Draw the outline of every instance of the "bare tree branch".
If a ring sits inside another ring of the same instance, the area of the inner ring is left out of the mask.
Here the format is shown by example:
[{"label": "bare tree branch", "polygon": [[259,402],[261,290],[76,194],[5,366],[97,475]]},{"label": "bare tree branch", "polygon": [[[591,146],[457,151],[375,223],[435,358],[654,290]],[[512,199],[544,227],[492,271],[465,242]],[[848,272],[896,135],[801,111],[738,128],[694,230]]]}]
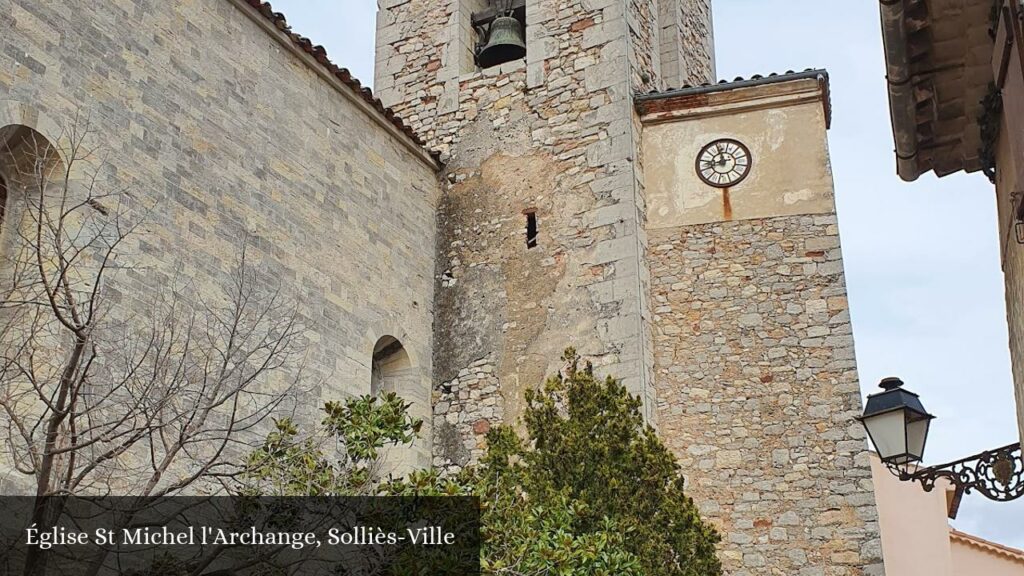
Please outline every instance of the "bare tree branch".
[{"label": "bare tree branch", "polygon": [[108,493],[144,496],[164,496],[220,488],[225,478],[239,473],[246,454],[262,442],[262,425],[294,399],[302,378],[303,331],[294,304],[276,288],[267,288],[253,267],[246,240],[242,242],[234,271],[221,289],[191,282],[173,286],[156,286],[136,299],[109,297],[125,271],[136,271],[132,255],[148,212],[133,201],[128,188],[105,175],[103,159],[89,145],[91,130],[87,119],[80,119],[54,143],[24,127],[0,148],[0,168],[8,177],[8,190],[21,209],[6,214],[10,241],[0,248],[0,418],[5,423],[0,456],[10,463],[9,472],[32,480],[37,501],[56,495],[92,495]]}]

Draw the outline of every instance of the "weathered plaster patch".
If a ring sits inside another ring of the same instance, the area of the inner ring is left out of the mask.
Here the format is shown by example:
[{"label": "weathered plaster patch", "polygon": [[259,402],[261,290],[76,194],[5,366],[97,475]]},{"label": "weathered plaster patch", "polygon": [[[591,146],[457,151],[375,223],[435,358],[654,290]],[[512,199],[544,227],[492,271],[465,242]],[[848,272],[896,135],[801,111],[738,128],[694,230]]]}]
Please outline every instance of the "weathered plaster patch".
[{"label": "weathered plaster patch", "polygon": [[[506,414],[512,422],[518,414],[525,386],[535,386],[543,382],[552,339],[566,342],[566,334],[558,332],[548,335],[550,316],[555,310],[567,305],[572,296],[563,281],[567,268],[567,255],[562,237],[575,215],[585,208],[579,201],[571,199],[569,191],[562,191],[558,203],[551,192],[559,190],[559,167],[549,156],[538,153],[522,156],[495,153],[482,161],[480,169],[449,188],[445,209],[446,249],[451,265],[447,267],[455,281],[467,275],[473,279],[442,290],[439,314],[443,336],[439,337],[438,369],[441,380],[450,379],[472,356],[487,352],[486,345],[499,351],[497,362]],[[536,249],[526,246],[524,209],[534,209],[540,225]],[[487,302],[484,306],[470,307],[477,311],[467,317],[466,307],[455,305],[456,301]]]},{"label": "weathered plaster patch", "polygon": [[769,128],[767,132],[767,141],[769,146],[772,151],[778,150],[783,144],[785,137],[785,126],[788,120],[786,112],[782,110],[770,110],[767,114],[767,121]]},{"label": "weathered plaster patch", "polygon": [[814,192],[808,189],[804,189],[796,192],[788,192],[783,195],[784,204],[790,205],[811,200],[813,198]]},{"label": "weathered plaster patch", "polygon": [[[825,118],[820,102],[809,102],[779,110],[752,110],[740,114],[668,121],[645,126],[643,134],[643,159],[647,202],[649,207],[648,229],[656,229],[684,225],[775,216],[827,213],[833,212],[833,189],[825,136]],[[703,182],[697,175],[694,164],[700,148],[719,138],[732,138],[744,143],[750,150],[752,161],[749,177],[729,189],[729,210],[725,209],[722,191]]]}]

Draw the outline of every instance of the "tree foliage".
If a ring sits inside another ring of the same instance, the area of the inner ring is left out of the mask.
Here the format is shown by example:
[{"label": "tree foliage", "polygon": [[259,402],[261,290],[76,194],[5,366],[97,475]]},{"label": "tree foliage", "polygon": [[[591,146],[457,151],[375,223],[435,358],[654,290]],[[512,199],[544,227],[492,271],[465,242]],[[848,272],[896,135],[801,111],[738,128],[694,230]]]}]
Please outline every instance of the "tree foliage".
[{"label": "tree foliage", "polygon": [[[419,470],[399,480],[385,479],[369,490],[388,495],[477,495],[481,498],[483,539],[482,560],[485,574],[520,575],[716,576],[722,571],[714,549],[720,538],[712,526],[702,520],[693,501],[684,493],[684,481],[676,460],[641,416],[640,403],[615,378],[596,379],[589,364],[581,367],[574,349],[564,354],[565,372],[548,378],[541,389],[528,391],[524,417],[525,439],[509,426],[497,426],[487,434],[488,448],[480,463],[454,476],[441,476],[437,471]],[[350,425],[330,430],[348,447],[348,462],[328,463],[322,453],[296,439],[295,429],[275,432],[262,454],[255,455],[276,480],[271,484],[288,487],[287,493],[303,493],[311,478],[334,485],[340,495],[350,486],[336,479],[358,471],[388,442],[409,440],[413,421],[393,415],[396,408],[407,409],[394,395],[385,397],[379,406],[368,397],[350,401],[362,416]],[[339,413],[340,420],[324,419],[328,426],[339,423],[354,411]],[[373,479],[360,475],[363,490]],[[353,450],[362,452],[352,460]],[[389,412],[387,419],[376,412]]]},{"label": "tree foliage", "polygon": [[[541,390],[527,392],[524,420],[531,446],[523,446],[507,429],[499,430],[491,441],[492,455],[504,459],[488,466],[505,465],[519,473],[520,489],[527,498],[538,503],[566,501],[576,511],[568,519],[567,530],[576,535],[607,534],[610,526],[625,537],[617,547],[637,560],[638,573],[650,576],[707,576],[722,572],[714,548],[720,537],[710,525],[701,520],[696,506],[684,492],[684,481],[676,460],[641,416],[639,399],[630,395],[615,378],[596,379],[589,364],[581,367],[574,349],[565,351],[566,373],[549,378]],[[505,455],[495,448],[507,446]]]},{"label": "tree foliage", "polygon": [[[376,472],[381,450],[387,446],[412,443],[423,422],[408,415],[409,405],[391,391],[377,398],[366,396],[351,398],[343,402],[327,402],[323,409],[322,436],[301,438],[297,426],[291,418],[275,419],[273,430],[259,449],[249,454],[246,469],[239,491],[246,494],[285,496],[326,496],[365,495],[378,491]],[[334,439],[338,448],[334,457],[328,457],[325,439]]]}]

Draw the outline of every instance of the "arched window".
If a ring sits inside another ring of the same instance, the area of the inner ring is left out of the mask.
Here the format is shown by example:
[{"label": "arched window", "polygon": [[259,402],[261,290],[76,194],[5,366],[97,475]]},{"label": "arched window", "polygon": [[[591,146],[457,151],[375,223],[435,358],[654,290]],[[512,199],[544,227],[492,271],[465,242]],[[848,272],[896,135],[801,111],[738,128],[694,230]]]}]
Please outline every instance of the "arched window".
[{"label": "arched window", "polygon": [[0,233],[16,224],[12,221],[19,217],[19,210],[23,205],[20,201],[25,195],[25,191],[36,189],[60,178],[63,172],[63,163],[56,147],[42,134],[28,126],[18,124],[0,125]]},{"label": "arched window", "polygon": [[373,351],[371,378],[371,394],[376,396],[383,392],[401,392],[400,379],[408,376],[411,363],[408,354],[400,341],[390,336],[386,336],[379,339]]},{"label": "arched window", "polygon": [[393,474],[400,476],[414,469],[430,466],[430,436],[431,421],[429,375],[424,373],[422,367],[416,366],[401,341],[392,336],[383,336],[376,342],[372,354],[370,390],[374,397],[387,392],[393,392],[410,405],[409,416],[424,421],[419,437],[410,445],[387,448],[382,459],[380,472],[384,475]]}]

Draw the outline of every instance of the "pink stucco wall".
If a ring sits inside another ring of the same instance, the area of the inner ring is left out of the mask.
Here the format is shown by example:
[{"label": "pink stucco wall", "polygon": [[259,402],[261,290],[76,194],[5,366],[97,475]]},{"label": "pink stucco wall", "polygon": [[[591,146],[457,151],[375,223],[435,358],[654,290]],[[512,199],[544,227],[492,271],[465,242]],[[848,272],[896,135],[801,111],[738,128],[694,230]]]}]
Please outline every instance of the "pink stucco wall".
[{"label": "pink stucco wall", "polygon": [[932,492],[925,492],[918,483],[901,482],[886,469],[876,456],[872,455],[871,463],[881,530],[883,555],[887,576],[953,576],[948,524],[946,517],[946,486],[937,486]]},{"label": "pink stucco wall", "polygon": [[972,545],[971,538],[952,537],[947,518],[947,496],[948,484],[941,484],[930,492],[925,492],[919,483],[900,482],[872,453],[872,474],[879,517],[886,576],[1024,576],[1024,553],[1017,557],[1012,549],[1001,550],[996,546],[977,540]]}]

